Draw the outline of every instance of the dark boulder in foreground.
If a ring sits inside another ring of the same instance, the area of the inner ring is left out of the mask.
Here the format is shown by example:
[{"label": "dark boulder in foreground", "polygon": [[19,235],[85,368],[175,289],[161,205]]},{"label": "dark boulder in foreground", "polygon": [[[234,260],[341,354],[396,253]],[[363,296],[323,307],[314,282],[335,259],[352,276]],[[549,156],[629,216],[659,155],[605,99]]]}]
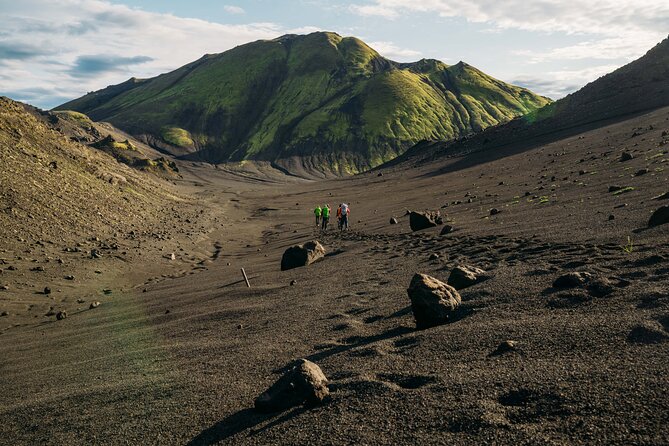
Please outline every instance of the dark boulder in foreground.
[{"label": "dark boulder in foreground", "polygon": [[486,271],[482,270],[482,269],[467,265],[461,265],[456,267],[452,270],[448,279],[448,284],[458,290],[468,287],[487,279]]},{"label": "dark boulder in foreground", "polygon": [[325,248],[317,241],[310,241],[303,244],[290,247],[284,253],[281,262],[281,270],[283,271],[312,264],[325,256]]},{"label": "dark boulder in foreground", "polygon": [[669,223],[669,206],[662,206],[655,211],[650,218],[648,223],[648,227],[653,227]]},{"label": "dark boulder in foreground", "polygon": [[266,413],[282,411],[298,405],[314,405],[321,404],[329,394],[327,379],[318,365],[305,359],[299,359],[297,364],[288,371],[267,390],[257,397],[254,404],[257,410]]},{"label": "dark boulder in foreground", "polygon": [[461,297],[455,288],[433,277],[423,274],[418,273],[413,276],[407,292],[411,301],[411,306],[418,330],[432,327],[446,323],[451,315],[461,303]]},{"label": "dark boulder in foreground", "polygon": [[410,227],[412,231],[416,231],[425,229],[437,226],[438,224],[442,224],[443,222],[441,215],[437,212],[419,212],[411,211],[409,214],[409,219]]}]

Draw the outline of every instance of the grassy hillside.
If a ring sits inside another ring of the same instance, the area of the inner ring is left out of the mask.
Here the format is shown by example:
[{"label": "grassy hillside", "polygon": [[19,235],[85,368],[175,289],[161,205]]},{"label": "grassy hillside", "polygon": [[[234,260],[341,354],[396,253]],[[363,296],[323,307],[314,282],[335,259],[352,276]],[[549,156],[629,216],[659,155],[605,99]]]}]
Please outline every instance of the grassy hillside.
[{"label": "grassy hillside", "polygon": [[532,111],[551,102],[524,89],[503,83],[464,63],[451,66],[430,59],[403,65],[386,59],[360,40],[331,33],[315,33],[304,36],[287,35],[274,40],[253,42],[216,55],[208,55],[175,71],[147,80],[129,80],[62,105],[58,109],[82,111],[96,120],[105,120],[135,135],[146,135],[165,143],[165,148],[191,151],[193,157],[215,162],[257,159],[272,161],[297,156],[318,160],[316,168],[336,170],[340,173],[352,173],[375,166],[393,158],[418,141],[425,139],[450,139],[495,125]]}]

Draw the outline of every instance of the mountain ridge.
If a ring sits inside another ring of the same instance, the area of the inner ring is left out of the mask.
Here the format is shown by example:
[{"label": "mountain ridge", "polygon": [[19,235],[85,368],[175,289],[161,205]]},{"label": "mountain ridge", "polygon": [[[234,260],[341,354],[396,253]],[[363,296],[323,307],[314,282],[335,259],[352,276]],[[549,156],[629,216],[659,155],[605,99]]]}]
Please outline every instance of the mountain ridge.
[{"label": "mountain ridge", "polygon": [[215,162],[258,160],[277,162],[294,157],[307,158],[313,169],[338,174],[358,173],[392,159],[422,139],[451,139],[496,125],[532,111],[551,101],[525,89],[504,83],[463,62],[450,66],[431,58],[411,63],[398,63],[385,58],[358,38],[320,32],[306,35],[290,35],[248,43],[219,54],[209,54],[174,71],[149,79],[134,79],[94,92],[57,107],[85,113],[95,120],[104,120],[172,154],[188,159]]}]

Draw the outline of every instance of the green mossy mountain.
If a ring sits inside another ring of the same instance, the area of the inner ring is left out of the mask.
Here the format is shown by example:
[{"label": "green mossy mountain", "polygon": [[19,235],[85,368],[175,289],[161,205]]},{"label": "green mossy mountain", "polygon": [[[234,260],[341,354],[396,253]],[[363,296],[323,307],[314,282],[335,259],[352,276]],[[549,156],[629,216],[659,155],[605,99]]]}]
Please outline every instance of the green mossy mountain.
[{"label": "green mossy mountain", "polygon": [[299,156],[310,169],[345,174],[368,169],[394,158],[420,140],[448,140],[479,131],[533,111],[551,101],[525,89],[504,83],[462,62],[451,66],[435,60],[423,60],[413,63],[398,63],[384,58],[359,39],[320,32],[302,36],[288,35],[272,40],[249,43],[219,54],[209,55],[169,73],[145,80],[133,79],[84,96],[62,105],[57,109],[81,111],[97,121],[104,120],[155,145],[185,158],[216,162],[254,160],[279,161]]}]

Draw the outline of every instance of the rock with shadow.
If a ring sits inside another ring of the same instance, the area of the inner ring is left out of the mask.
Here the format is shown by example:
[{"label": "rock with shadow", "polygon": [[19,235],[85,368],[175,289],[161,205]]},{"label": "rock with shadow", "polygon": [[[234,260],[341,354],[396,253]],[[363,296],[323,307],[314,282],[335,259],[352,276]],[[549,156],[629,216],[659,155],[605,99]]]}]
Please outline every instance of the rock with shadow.
[{"label": "rock with shadow", "polygon": [[322,404],[330,394],[327,385],[327,379],[318,365],[306,359],[299,359],[296,364],[291,368],[268,389],[255,399],[254,407],[260,412],[267,413],[283,411],[292,407],[302,405],[311,406]]},{"label": "rock with shadow", "polygon": [[409,221],[410,227],[412,231],[417,231],[434,227],[444,222],[439,212],[419,212],[411,211],[409,214]]},{"label": "rock with shadow", "polygon": [[428,275],[418,273],[413,276],[407,292],[411,301],[411,307],[416,323],[416,329],[425,329],[446,323],[455,316],[456,311],[462,300],[461,297],[455,288]]},{"label": "rock with shadow", "polygon": [[300,245],[296,245],[289,248],[283,254],[281,262],[281,270],[283,271],[295,268],[309,265],[325,257],[326,252],[325,249],[318,241],[314,240]]}]

